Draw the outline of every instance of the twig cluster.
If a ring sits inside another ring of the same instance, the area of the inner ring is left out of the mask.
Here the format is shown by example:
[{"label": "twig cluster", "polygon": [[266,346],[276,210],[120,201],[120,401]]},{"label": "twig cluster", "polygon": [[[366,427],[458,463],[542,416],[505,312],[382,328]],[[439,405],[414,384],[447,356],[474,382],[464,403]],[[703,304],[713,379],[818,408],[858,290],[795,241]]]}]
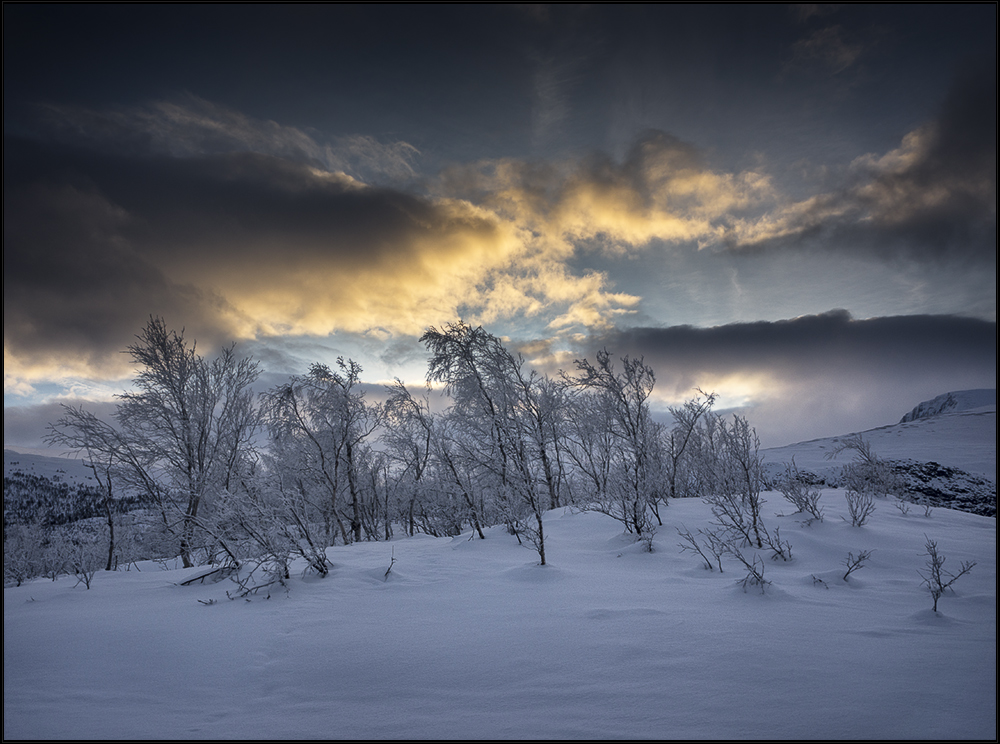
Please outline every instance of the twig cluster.
[{"label": "twig cluster", "polygon": [[976,561],[966,561],[961,564],[958,574],[953,574],[943,569],[946,558],[938,552],[936,541],[931,540],[925,536],[925,542],[926,553],[924,553],[929,559],[926,563],[926,571],[917,571],[923,579],[923,584],[927,586],[933,600],[933,611],[937,612],[938,600],[951,585],[961,577],[969,572],[976,565]]}]

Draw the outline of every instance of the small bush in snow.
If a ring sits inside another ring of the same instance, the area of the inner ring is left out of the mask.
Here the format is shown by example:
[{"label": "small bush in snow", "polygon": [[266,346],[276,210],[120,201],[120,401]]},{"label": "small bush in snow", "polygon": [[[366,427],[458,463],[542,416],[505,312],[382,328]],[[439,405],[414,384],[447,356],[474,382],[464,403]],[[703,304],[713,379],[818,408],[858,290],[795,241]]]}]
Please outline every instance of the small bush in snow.
[{"label": "small bush in snow", "polygon": [[814,486],[809,485],[798,471],[793,458],[791,463],[786,466],[785,471],[776,483],[777,489],[781,492],[785,499],[795,506],[797,513],[810,514],[807,525],[814,521],[823,521],[823,511],[819,504],[820,489]]},{"label": "small bush in snow", "polygon": [[870,557],[873,551],[869,550],[860,550],[857,556],[850,552],[844,562],[847,569],[842,579],[846,582],[851,573],[864,567],[864,564]]},{"label": "small bush in snow", "polygon": [[858,527],[863,526],[868,520],[875,509],[873,496],[870,492],[862,490],[861,491],[850,488],[845,493],[852,525]]},{"label": "small bush in snow", "polygon": [[966,561],[961,564],[960,570],[956,575],[942,569],[946,558],[938,553],[937,544],[928,538],[925,544],[926,554],[930,558],[926,563],[926,572],[918,571],[924,581],[922,583],[927,586],[933,600],[933,611],[937,613],[937,604],[939,599],[948,588],[959,578],[969,572],[977,563],[973,561]]},{"label": "small bush in snow", "polygon": [[648,528],[645,532],[641,533],[638,541],[642,543],[644,552],[648,552],[650,553],[654,552],[653,542],[656,532],[656,528]]},{"label": "small bush in snow", "polygon": [[902,488],[902,482],[890,464],[876,455],[872,449],[871,444],[857,433],[839,442],[832,452],[827,455],[827,459],[831,459],[848,450],[855,452],[855,460],[842,468],[841,479],[845,488],[877,497],[885,497],[899,493]]},{"label": "small bush in snow", "polygon": [[92,536],[84,534],[77,534],[65,545],[65,552],[67,564],[77,579],[77,585],[82,583],[89,591],[93,579],[99,570],[104,569],[105,552],[104,546]]},{"label": "small bush in snow", "polygon": [[764,562],[755,552],[751,557],[749,561],[737,547],[730,551],[744,567],[748,573],[741,579],[738,579],[736,583],[741,584],[745,592],[748,586],[755,586],[759,587],[762,594],[765,593],[765,589],[771,582],[764,578]]},{"label": "small bush in snow", "polygon": [[[676,528],[679,535],[685,542],[678,544],[682,552],[688,551],[693,552],[700,556],[708,570],[713,571],[714,567],[712,562],[705,553],[695,537],[686,527],[684,529]],[[720,561],[720,572],[722,572]]]}]

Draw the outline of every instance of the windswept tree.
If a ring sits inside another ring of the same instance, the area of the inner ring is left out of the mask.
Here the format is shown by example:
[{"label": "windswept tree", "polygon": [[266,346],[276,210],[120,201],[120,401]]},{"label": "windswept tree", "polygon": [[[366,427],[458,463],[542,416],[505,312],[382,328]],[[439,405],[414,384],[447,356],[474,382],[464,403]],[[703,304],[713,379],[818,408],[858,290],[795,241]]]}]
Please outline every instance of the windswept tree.
[{"label": "windswept tree", "polygon": [[718,428],[712,426],[713,440],[718,448],[714,453],[711,462],[713,486],[705,498],[711,505],[718,524],[732,534],[738,535],[743,542],[760,548],[764,545],[766,532],[762,522],[761,510],[764,502],[760,495],[764,486],[763,459],[759,452],[759,440],[755,431],[743,416],[734,415],[730,425],[721,417],[714,417]]},{"label": "windswept tree", "polygon": [[690,481],[697,478],[697,448],[700,423],[705,420],[716,400],[715,393],[705,393],[699,389],[697,397],[687,401],[680,406],[672,407],[668,409],[674,420],[673,426],[665,439],[666,459],[665,478],[665,495],[669,498],[676,498],[690,495],[686,487]]},{"label": "windswept tree", "polygon": [[[546,563],[543,514],[551,505],[556,484],[545,427],[549,415],[543,395],[543,378],[533,371],[525,371],[523,358],[513,356],[498,338],[483,329],[459,322],[441,329],[430,327],[420,339],[432,354],[429,362],[428,381],[443,382],[454,402],[446,417],[455,436],[443,444],[445,457],[454,464],[463,460],[468,471],[474,472],[475,486],[493,494],[493,506],[515,534],[526,536],[538,552],[542,565]],[[456,474],[456,483],[464,480]]]},{"label": "windswept tree", "polygon": [[182,334],[168,330],[162,319],[153,317],[128,351],[140,371],[133,381],[135,391],[122,393],[116,416],[123,436],[146,465],[142,480],[152,480],[162,487],[154,491],[181,513],[180,552],[185,566],[193,565],[192,552],[201,509],[207,500],[230,491],[238,483],[237,476],[251,450],[258,419],[251,388],[259,374],[259,364],[250,358],[237,359],[234,346],[223,348],[215,360],[209,361],[197,354],[195,344],[187,345]]},{"label": "windswept tree", "polygon": [[[571,380],[583,390],[595,396],[593,400],[585,400],[586,407],[599,415],[598,431],[588,435],[588,447],[601,442],[608,450],[592,458],[597,466],[590,476],[601,485],[593,502],[594,507],[623,523],[627,531],[641,536],[652,528],[649,509],[661,496],[662,435],[660,426],[652,419],[648,400],[655,384],[655,372],[640,358],[623,357],[621,371],[617,370],[609,352],[604,350],[596,354],[596,365],[585,359],[576,361],[578,375]],[[600,471],[605,466],[608,472],[606,479]]]},{"label": "windswept tree", "polygon": [[418,511],[426,502],[430,490],[429,483],[432,479],[432,456],[437,433],[429,402],[429,385],[421,398],[415,398],[398,377],[392,386],[387,386],[388,399],[385,404],[385,427],[380,439],[397,471],[396,481],[406,486],[405,511],[403,517],[408,535],[415,534]]},{"label": "windswept tree", "polygon": [[[194,343],[188,344],[181,333],[169,330],[162,318],[153,317],[127,350],[138,370],[132,390],[121,394],[114,417],[116,428],[103,423],[81,409],[64,409],[64,416],[51,428],[50,441],[84,450],[102,470],[101,482],[109,494],[115,481],[158,505],[166,530],[178,537],[180,554],[185,566],[193,566],[198,532],[218,538],[202,511],[215,499],[224,500],[239,484],[239,474],[253,451],[253,438],[259,421],[251,389],[259,373],[257,361],[237,358],[234,346],[226,347],[211,362],[197,354]],[[235,554],[223,544],[223,548],[236,561]]]},{"label": "windswept tree", "polygon": [[[291,378],[289,382],[273,389],[264,396],[264,415],[270,432],[272,451],[301,474],[303,481],[326,492],[322,512],[327,525],[328,539],[332,545],[334,523],[339,530],[345,544],[362,539],[362,525],[365,442],[378,429],[384,412],[380,405],[367,403],[360,380],[361,367],[356,361],[337,359],[337,371],[323,364],[313,364],[308,374]],[[349,533],[345,521],[350,525]]]}]

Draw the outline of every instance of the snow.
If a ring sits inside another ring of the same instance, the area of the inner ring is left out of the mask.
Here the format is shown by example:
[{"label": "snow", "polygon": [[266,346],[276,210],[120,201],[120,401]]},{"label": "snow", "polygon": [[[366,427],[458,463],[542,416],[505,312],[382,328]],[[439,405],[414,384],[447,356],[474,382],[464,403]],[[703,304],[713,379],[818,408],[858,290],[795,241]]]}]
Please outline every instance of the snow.
[{"label": "snow", "polygon": [[[706,528],[711,514],[700,500],[671,501],[650,553],[621,533],[620,525],[604,515],[565,508],[546,513],[548,566],[499,527],[487,531],[487,539],[414,537],[327,549],[335,568],[326,579],[296,574],[285,588],[246,601],[226,599],[232,583],[178,585],[205,569],[164,568],[154,562],[96,576],[89,591],[69,577],[4,589],[4,738],[196,739],[471,738],[996,739],[996,519],[945,509],[903,514],[883,501],[864,528],[850,527],[842,491],[823,492],[826,521],[806,525],[777,493],[766,493],[765,521],[792,544],[792,562],[765,561],[766,593],[739,587],[736,561],[723,558],[724,573],[707,570],[693,554],[679,552],[676,527]],[[937,615],[919,576],[927,537],[936,540],[952,571],[967,559],[978,564],[941,598]],[[843,582],[844,558],[862,549],[875,551],[866,565]]]},{"label": "snow", "polygon": [[996,389],[973,389],[946,393],[927,401],[923,401],[902,417],[900,423],[938,415],[942,413],[963,411],[986,408],[992,408],[995,412],[996,404]]},{"label": "snow", "polygon": [[[860,432],[879,458],[887,460],[911,459],[921,462],[934,462],[988,478],[996,483],[996,404],[959,412],[946,413]],[[832,452],[838,441],[853,435],[845,435],[796,443],[784,447],[762,450],[766,463],[789,463],[793,455],[798,469],[808,471],[819,475],[838,471],[854,458],[852,452],[844,452],[837,459],[827,460],[826,454]]]},{"label": "snow", "polygon": [[[821,498],[826,520],[807,524],[778,493],[765,493],[764,521],[793,546],[791,562],[765,560],[766,593],[735,583],[743,575],[734,559],[723,557],[724,573],[707,570],[696,555],[679,550],[678,526],[696,534],[711,522],[710,506],[698,500],[671,501],[649,554],[606,515],[563,508],[545,514],[547,567],[501,527],[487,529],[487,539],[414,537],[328,548],[334,570],[323,580],[297,570],[288,586],[230,602],[231,581],[180,586],[205,571],[151,562],[96,576],[89,591],[70,576],[4,588],[4,739],[468,739],[499,738],[806,739],[996,739],[996,519],[945,509],[899,511],[883,500],[865,527],[851,527],[842,490],[825,489]],[[996,401],[862,432],[880,458],[932,461],[996,479]],[[978,564],[940,599],[938,614],[920,577],[927,538],[935,540],[953,573],[967,560]],[[795,460],[800,469],[820,473],[839,469],[849,459],[825,460],[839,437],[764,450],[766,464]],[[5,451],[5,468],[82,481],[90,474],[80,462]],[[865,565],[844,581],[845,558],[862,550],[874,551]]]},{"label": "snow", "polygon": [[14,449],[5,448],[3,452],[4,456],[4,475],[17,471],[22,471],[27,474],[43,477],[64,482],[72,486],[80,483],[94,485],[94,477],[85,460],[67,457],[59,457],[37,453],[20,452]]}]

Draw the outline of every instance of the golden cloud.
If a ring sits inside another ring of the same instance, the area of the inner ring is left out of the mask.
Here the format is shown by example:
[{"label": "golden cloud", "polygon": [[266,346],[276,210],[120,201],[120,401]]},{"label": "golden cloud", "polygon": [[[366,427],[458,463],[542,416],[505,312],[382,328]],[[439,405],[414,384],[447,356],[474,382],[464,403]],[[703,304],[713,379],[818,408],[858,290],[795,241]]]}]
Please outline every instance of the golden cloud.
[{"label": "golden cloud", "polygon": [[[351,157],[375,161],[382,172],[404,168],[409,151],[360,138],[342,138],[340,154],[325,150],[303,131],[253,119],[197,99],[187,104],[155,104],[141,110],[102,114],[61,112],[88,140],[132,130],[152,138],[157,158],[126,161],[112,176],[88,189],[71,189],[61,203],[26,190],[21,200],[56,213],[51,220],[17,223],[10,254],[29,267],[41,291],[66,297],[58,308],[32,310],[31,297],[22,298],[24,318],[43,318],[49,328],[23,333],[5,322],[6,390],[16,390],[25,381],[55,375],[120,373],[126,362],[117,354],[152,312],[194,329],[209,348],[224,339],[290,335],[324,336],[337,331],[413,335],[458,317],[482,324],[520,316],[541,318],[559,336],[604,330],[637,307],[638,296],[615,291],[604,272],[569,265],[587,249],[613,255],[632,255],[652,242],[703,244],[720,240],[729,214],[772,197],[768,178],[757,173],[719,174],[704,167],[693,148],[661,132],[645,135],[621,163],[604,157],[554,163],[502,160],[446,171],[428,196],[374,187],[334,166]],[[81,329],[76,349],[92,351],[69,355],[59,317],[78,315],[85,306],[118,313],[113,327]],[[71,270],[54,287],[50,270],[29,258],[41,254],[80,268],[125,257],[92,284],[78,282]],[[90,229],[87,214],[109,215],[101,231]]]},{"label": "golden cloud", "polygon": [[621,164],[599,156],[583,162],[535,163],[508,159],[452,168],[442,178],[442,187],[452,193],[469,194],[507,219],[527,229],[548,254],[563,258],[573,255],[579,243],[600,238],[602,251],[613,254],[627,254],[656,240],[668,243],[694,242],[702,245],[722,239],[730,214],[773,198],[773,189],[767,176],[756,172],[716,173],[704,167],[691,147],[663,133],[648,133]]},{"label": "golden cloud", "polygon": [[[841,190],[812,196],[800,201],[786,203],[756,218],[735,219],[725,233],[729,245],[747,246],[802,235],[825,226],[838,224],[885,229],[918,227],[917,232],[934,233],[950,222],[965,225],[982,221],[995,222],[996,185],[995,174],[995,151],[976,160],[975,167],[964,167],[947,152],[957,135],[944,131],[940,123],[934,121],[904,135],[899,147],[880,155],[869,153],[856,158],[848,167],[852,183]],[[938,220],[939,229],[920,228],[927,220]]]}]

